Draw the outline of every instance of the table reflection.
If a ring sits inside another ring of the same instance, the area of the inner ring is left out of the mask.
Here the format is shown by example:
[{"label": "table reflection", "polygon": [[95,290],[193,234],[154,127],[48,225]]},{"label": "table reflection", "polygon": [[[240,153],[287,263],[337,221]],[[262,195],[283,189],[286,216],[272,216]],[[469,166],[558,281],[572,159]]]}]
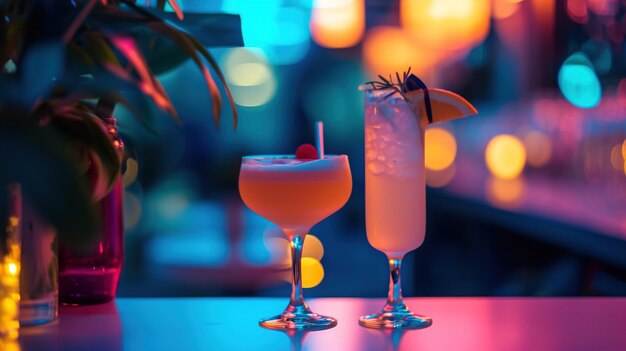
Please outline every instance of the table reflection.
[{"label": "table reflection", "polygon": [[42,350],[101,350],[105,351],[132,350],[285,350],[300,351],[323,350],[421,350],[482,350],[583,350],[626,349],[626,298],[408,298],[406,304],[433,317],[433,324],[430,328],[403,332],[373,330],[358,326],[358,316],[380,306],[382,299],[327,298],[311,300],[311,308],[332,313],[339,321],[337,327],[324,331],[287,333],[259,328],[258,321],[284,305],[283,298],[174,298],[166,299],[144,298],[124,299],[106,305],[71,308],[63,307],[59,322],[46,326],[23,329],[20,336],[21,351]]}]

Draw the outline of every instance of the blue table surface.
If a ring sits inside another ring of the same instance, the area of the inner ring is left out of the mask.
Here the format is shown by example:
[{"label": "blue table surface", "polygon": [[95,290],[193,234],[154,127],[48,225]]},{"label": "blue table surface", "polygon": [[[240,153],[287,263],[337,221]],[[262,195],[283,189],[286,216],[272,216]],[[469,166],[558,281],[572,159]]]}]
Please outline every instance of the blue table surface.
[{"label": "blue table surface", "polygon": [[328,330],[290,335],[284,332],[267,330],[258,326],[258,320],[282,310],[288,301],[283,298],[121,298],[104,305],[77,307],[62,307],[58,321],[48,325],[20,329],[21,351],[42,350],[94,350],[371,350],[626,350],[626,298],[458,298],[410,298],[405,301],[416,312],[433,317],[433,326],[427,329],[402,332],[388,332],[361,328],[357,322],[358,316],[376,311],[382,307],[383,299],[339,298],[310,299],[309,304],[315,312],[335,316],[339,321],[338,326]]}]

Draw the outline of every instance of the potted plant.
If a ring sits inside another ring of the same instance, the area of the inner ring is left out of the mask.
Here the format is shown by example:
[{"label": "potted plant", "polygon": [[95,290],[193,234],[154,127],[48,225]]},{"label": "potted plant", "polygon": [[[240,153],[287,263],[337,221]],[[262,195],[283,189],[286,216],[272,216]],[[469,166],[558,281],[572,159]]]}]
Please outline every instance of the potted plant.
[{"label": "potted plant", "polygon": [[[114,296],[122,256],[121,195],[123,189],[119,180],[124,146],[113,117],[116,106],[125,105],[147,129],[151,128],[151,103],[177,120],[176,109],[156,76],[191,58],[198,67],[209,91],[213,119],[218,125],[223,99],[214,75],[221,84],[233,110],[235,127],[237,115],[232,97],[216,62],[206,49],[206,45],[242,45],[239,17],[232,15],[191,14],[185,20],[176,0],[158,0],[154,8],[140,7],[132,0],[84,0],[80,1],[28,0],[5,0],[0,4],[0,47],[0,163],[0,197],[8,199],[15,184],[19,184],[24,203],[22,234],[30,230],[35,237],[22,239],[33,242],[43,232],[56,231],[60,240],[62,275],[64,264],[73,272],[68,275],[65,298],[77,303],[102,302]],[[0,227],[8,228],[16,203],[4,201],[0,207]],[[98,264],[108,275],[94,279],[76,271],[82,264],[91,267]],[[93,242],[117,250],[103,260],[93,257]],[[102,284],[110,286],[107,291],[85,299],[90,289],[101,290]],[[53,241],[44,245],[47,251],[57,243]],[[175,14],[163,11],[168,3]],[[110,277],[109,267],[118,270]],[[53,258],[48,264],[48,269],[56,263]],[[79,291],[72,296],[71,289]]]}]

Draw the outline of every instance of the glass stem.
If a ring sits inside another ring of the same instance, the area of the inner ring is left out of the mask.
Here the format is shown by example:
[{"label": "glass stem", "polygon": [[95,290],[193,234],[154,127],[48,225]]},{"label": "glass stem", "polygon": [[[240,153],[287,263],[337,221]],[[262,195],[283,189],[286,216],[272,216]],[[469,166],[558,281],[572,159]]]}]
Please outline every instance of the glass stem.
[{"label": "glass stem", "polygon": [[301,307],[307,308],[304,302],[301,275],[301,261],[302,251],[305,235],[294,235],[290,236],[290,240],[292,264],[292,289],[290,301],[290,305],[297,308],[303,306]]},{"label": "glass stem", "polygon": [[401,283],[401,259],[389,259],[390,271],[390,279],[388,296],[388,300],[384,310],[394,310],[398,308],[402,308],[404,305],[402,296]]}]

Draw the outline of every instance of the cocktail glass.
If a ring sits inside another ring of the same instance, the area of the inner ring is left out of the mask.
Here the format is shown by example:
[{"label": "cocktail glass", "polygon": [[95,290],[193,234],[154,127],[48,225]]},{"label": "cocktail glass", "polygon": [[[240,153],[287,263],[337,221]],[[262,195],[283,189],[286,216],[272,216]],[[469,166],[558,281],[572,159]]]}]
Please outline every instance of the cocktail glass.
[{"label": "cocktail glass", "polygon": [[292,264],[292,288],[290,301],[283,313],[260,321],[262,327],[273,329],[319,330],[333,327],[337,323],[334,318],[313,313],[304,301],[301,277],[301,263],[302,249],[306,234],[310,231],[311,227],[343,207],[351,194],[352,182],[348,159],[347,155],[326,155],[323,159],[307,160],[296,159],[294,155],[243,156],[239,178],[239,190],[244,203],[253,211],[279,226],[290,241]]},{"label": "cocktail glass", "polygon": [[381,312],[360,317],[359,324],[371,328],[389,328],[414,329],[427,327],[432,324],[431,318],[412,313],[403,301],[400,280],[401,262],[406,253],[418,248],[425,239],[425,176],[424,153],[424,132],[413,110],[400,94],[394,94],[392,89],[365,89],[365,148],[366,224],[367,237],[370,244],[387,255],[390,267],[390,282],[387,302]]}]

